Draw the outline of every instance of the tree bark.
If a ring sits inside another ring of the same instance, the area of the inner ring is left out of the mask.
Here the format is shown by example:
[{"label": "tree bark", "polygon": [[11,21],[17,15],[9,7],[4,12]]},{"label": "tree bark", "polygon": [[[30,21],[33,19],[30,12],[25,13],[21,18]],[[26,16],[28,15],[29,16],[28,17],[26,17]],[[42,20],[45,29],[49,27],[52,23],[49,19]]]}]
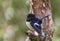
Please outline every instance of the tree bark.
[{"label": "tree bark", "polygon": [[46,33],[46,37],[45,41],[52,41],[53,33],[54,32],[53,23],[52,17],[51,8],[50,0],[30,0],[30,11],[31,13],[32,11],[33,15],[34,13],[37,18],[41,18],[48,15],[49,14],[51,15],[49,17],[44,19],[42,25],[41,24],[42,30]]}]

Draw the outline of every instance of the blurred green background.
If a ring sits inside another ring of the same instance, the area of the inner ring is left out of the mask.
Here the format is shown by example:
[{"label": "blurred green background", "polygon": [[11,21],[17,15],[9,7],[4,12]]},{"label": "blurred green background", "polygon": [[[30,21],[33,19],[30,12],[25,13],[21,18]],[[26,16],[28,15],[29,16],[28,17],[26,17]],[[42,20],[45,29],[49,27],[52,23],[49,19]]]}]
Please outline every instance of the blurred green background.
[{"label": "blurred green background", "polygon": [[[28,0],[0,0],[0,41],[25,41],[26,36],[25,33],[27,29],[28,29],[26,25],[25,26],[26,14],[28,13],[29,9],[29,4]],[[53,40],[54,41],[60,41],[60,31],[59,33],[60,29],[60,0],[51,0],[52,12],[53,18],[55,29]]]}]

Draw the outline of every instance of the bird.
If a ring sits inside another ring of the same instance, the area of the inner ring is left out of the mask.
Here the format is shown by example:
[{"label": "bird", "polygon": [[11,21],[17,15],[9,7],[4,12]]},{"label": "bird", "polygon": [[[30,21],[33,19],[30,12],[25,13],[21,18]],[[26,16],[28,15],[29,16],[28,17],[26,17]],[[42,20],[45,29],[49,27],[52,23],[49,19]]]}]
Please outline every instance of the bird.
[{"label": "bird", "polygon": [[41,27],[41,26],[43,19],[48,17],[49,15],[46,16],[40,19],[36,18],[34,14],[30,13],[27,15],[26,24],[27,25],[29,29],[34,29],[37,33],[37,35],[39,35],[43,37],[43,39],[46,35],[43,31]]}]

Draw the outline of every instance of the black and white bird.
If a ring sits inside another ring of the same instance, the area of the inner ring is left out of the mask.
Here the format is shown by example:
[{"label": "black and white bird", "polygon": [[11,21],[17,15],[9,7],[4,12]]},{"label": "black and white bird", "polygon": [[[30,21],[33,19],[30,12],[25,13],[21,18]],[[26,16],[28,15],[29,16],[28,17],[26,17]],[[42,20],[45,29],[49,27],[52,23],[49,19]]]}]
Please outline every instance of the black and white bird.
[{"label": "black and white bird", "polygon": [[36,18],[34,14],[31,13],[27,15],[26,25],[27,25],[29,29],[33,29],[37,32],[34,33],[37,35],[41,35],[39,36],[45,37],[45,33],[42,31],[41,26],[43,19],[48,17],[49,15],[46,16],[40,19]]}]

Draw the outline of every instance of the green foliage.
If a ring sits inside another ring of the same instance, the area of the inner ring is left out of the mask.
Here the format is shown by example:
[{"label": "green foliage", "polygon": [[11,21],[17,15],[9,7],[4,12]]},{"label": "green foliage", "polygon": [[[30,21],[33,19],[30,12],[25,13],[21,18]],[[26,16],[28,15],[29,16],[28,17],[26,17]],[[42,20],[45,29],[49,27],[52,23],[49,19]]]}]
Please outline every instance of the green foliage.
[{"label": "green foliage", "polygon": [[4,0],[0,0],[0,5],[3,1]]},{"label": "green foliage", "polygon": [[13,0],[12,3],[13,8],[15,9],[19,9],[24,8],[25,4],[25,0]]},{"label": "green foliage", "polygon": [[60,13],[60,0],[51,0],[51,4],[52,8],[53,18],[59,17]]}]

